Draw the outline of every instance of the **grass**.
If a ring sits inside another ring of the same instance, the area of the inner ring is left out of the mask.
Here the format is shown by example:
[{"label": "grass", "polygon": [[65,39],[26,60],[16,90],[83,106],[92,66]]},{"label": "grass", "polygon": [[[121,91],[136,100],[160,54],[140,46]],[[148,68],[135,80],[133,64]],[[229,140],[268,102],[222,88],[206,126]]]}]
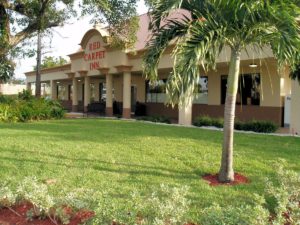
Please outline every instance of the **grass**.
[{"label": "grass", "polygon": [[280,137],[239,133],[235,134],[234,157],[235,171],[240,172],[250,178],[251,184],[228,187],[211,187],[200,178],[207,173],[214,173],[218,172],[221,153],[222,133],[217,131],[212,131],[193,128],[176,127],[139,122],[97,119],[78,119],[75,120],[47,121],[30,123],[0,124],[0,177],[2,181],[10,178],[16,183],[27,176],[37,176],[40,180],[56,179],[57,183],[51,187],[53,192],[63,187],[70,189],[83,188],[109,190],[114,198],[125,200],[129,197],[129,193],[135,188],[144,193],[149,192],[159,187],[161,183],[176,186],[186,185],[190,187],[189,196],[192,203],[191,213],[194,217],[201,208],[210,206],[214,201],[222,205],[246,203],[251,202],[254,193],[262,194],[264,191],[265,177],[272,178],[275,174],[273,163],[279,158],[285,159],[288,163],[288,169],[300,171],[300,139],[292,137]]}]

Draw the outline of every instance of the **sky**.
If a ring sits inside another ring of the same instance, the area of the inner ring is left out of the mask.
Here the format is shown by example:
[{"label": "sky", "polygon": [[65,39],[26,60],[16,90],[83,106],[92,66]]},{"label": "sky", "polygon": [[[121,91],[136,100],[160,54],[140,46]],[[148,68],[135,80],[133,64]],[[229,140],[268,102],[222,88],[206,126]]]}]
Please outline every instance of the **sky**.
[{"label": "sky", "polygon": [[[61,56],[68,59],[67,55],[75,52],[80,48],[79,44],[83,36],[87,31],[93,27],[93,24],[90,23],[90,19],[87,17],[75,21],[62,27],[55,28],[53,34],[51,48],[48,53],[42,56],[54,56],[56,57]],[[18,78],[25,79],[24,73],[27,72],[32,71],[36,63],[36,59],[34,56],[33,58],[29,58],[18,60],[16,60],[16,64],[17,64],[15,72],[15,77]],[[139,15],[146,13],[148,10],[145,5],[143,0],[139,0],[137,11]]]}]

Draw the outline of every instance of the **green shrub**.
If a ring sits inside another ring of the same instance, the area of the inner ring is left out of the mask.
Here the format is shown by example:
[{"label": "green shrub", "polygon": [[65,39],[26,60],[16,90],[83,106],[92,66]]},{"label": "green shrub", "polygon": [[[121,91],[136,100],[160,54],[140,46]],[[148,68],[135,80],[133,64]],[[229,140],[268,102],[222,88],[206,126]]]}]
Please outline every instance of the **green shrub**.
[{"label": "green shrub", "polygon": [[160,189],[143,197],[136,191],[132,192],[131,199],[125,204],[121,204],[112,200],[107,194],[102,194],[99,198],[99,204],[95,211],[95,217],[88,223],[92,225],[111,225],[113,220],[116,224],[137,225],[135,224],[154,225],[183,225],[187,220],[187,214],[190,203],[187,199],[188,187],[174,188],[165,185],[161,185]]},{"label": "green shrub", "polygon": [[[236,130],[252,131],[262,133],[275,133],[278,128],[278,126],[274,123],[270,121],[258,121],[254,120],[246,122],[242,122],[238,120],[236,120],[234,126]],[[196,118],[193,124],[200,127],[203,126],[213,126],[219,128],[223,128],[224,120],[223,118],[213,118],[206,116],[202,116]]]},{"label": "green shrub", "polygon": [[295,172],[290,170],[285,170],[284,165],[288,162],[283,160],[274,163],[274,167],[277,173],[276,180],[277,181],[273,182],[266,178],[266,197],[269,202],[272,214],[275,214],[274,221],[271,223],[275,225],[286,224],[300,224],[300,173]]},{"label": "green shrub", "polygon": [[27,99],[29,98],[22,96],[26,99],[16,99],[8,103],[0,103],[0,122],[23,122],[35,120],[56,119],[60,119],[64,117],[65,112],[64,110],[58,101],[48,100],[43,98],[39,99],[33,98]]},{"label": "green shrub", "polygon": [[18,99],[23,100],[31,100],[35,97],[33,97],[31,91],[27,90],[23,90],[23,91],[18,93]]},{"label": "green shrub", "polygon": [[235,120],[234,128],[237,130],[243,130],[244,122],[237,120]]},{"label": "green shrub", "polygon": [[197,126],[212,126],[213,122],[212,123],[212,118],[211,118],[207,116],[200,116],[202,117],[197,117],[195,121],[194,120],[194,125]]},{"label": "green shrub", "polygon": [[8,104],[6,104],[0,103],[0,122],[17,122],[18,120],[18,118],[16,112],[16,108],[15,108],[12,106]]},{"label": "green shrub", "polygon": [[52,119],[53,118],[60,119],[64,117],[65,113],[66,112],[62,106],[58,101],[48,100],[49,103],[48,104],[50,105],[51,109],[50,115]]},{"label": "green shrub", "polygon": [[212,126],[214,126],[218,128],[223,128],[224,123],[224,119],[222,118],[215,118],[217,119],[212,119]]},{"label": "green shrub", "polygon": [[251,120],[253,121],[243,122],[237,121],[235,124],[235,129],[237,130],[252,131],[262,133],[275,133],[278,128],[278,126],[274,123],[270,121],[261,121]]},{"label": "green shrub", "polygon": [[35,177],[26,177],[19,185],[17,189],[17,193],[18,197],[22,200],[29,201],[33,204],[32,216],[37,216],[42,218],[46,216],[51,214],[51,208],[53,208],[55,203],[53,198],[49,193],[48,186],[38,181],[39,180]]},{"label": "green shrub", "polygon": [[17,99],[16,96],[12,95],[6,96],[8,95],[1,95],[0,93],[0,105],[1,103],[4,104],[10,104],[16,100]]},{"label": "green shrub", "polygon": [[154,115],[156,116],[148,116],[138,117],[137,120],[141,120],[154,122],[159,123],[164,123],[171,124],[171,121],[169,117],[163,116],[158,116]]},{"label": "green shrub", "polygon": [[250,205],[243,204],[238,206],[233,206],[227,205],[223,207],[215,204],[201,211],[199,215],[198,224],[213,225],[238,225],[242,224],[261,225],[267,225],[271,224],[276,225],[291,224],[295,225],[300,224],[300,174],[290,170],[285,170],[284,167],[285,161],[274,162],[274,166],[277,175],[275,181],[266,180],[265,197],[261,196],[255,195],[254,202]]},{"label": "green shrub", "polygon": [[264,198],[256,195],[257,202],[255,202],[253,206],[251,205],[230,206],[222,207],[214,203],[212,206],[205,209],[201,211],[198,223],[208,225],[242,225],[270,225],[269,218],[270,215],[268,210],[263,206],[264,202]]}]

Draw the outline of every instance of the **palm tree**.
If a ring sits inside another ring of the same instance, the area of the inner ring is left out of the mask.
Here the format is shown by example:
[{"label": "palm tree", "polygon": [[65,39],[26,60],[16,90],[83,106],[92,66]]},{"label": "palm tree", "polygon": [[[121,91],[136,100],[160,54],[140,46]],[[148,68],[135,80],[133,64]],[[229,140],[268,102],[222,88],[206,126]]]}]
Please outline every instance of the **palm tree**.
[{"label": "palm tree", "polygon": [[[166,0],[158,0],[153,2],[151,12],[152,21],[150,25],[153,35],[148,44],[148,50],[145,55],[144,62],[144,72],[146,77],[151,80],[157,79],[158,75],[157,70],[159,61],[166,48],[172,44],[176,44],[173,51],[174,65],[173,71],[170,75],[167,84],[167,91],[171,105],[184,103],[188,93],[192,93],[189,88],[195,88],[201,64],[205,70],[216,68],[216,61],[220,53],[225,47],[229,47],[231,50],[224,116],[224,133],[221,165],[219,173],[219,182],[230,182],[234,180],[233,161],[233,137],[235,113],[236,98],[240,68],[241,52],[250,46],[261,51],[268,46],[272,49],[274,56],[277,60],[280,68],[287,64],[293,67],[297,62],[300,46],[299,28],[297,18],[299,18],[299,1],[295,0],[284,1],[278,0]],[[168,19],[171,13],[178,9],[183,13],[180,19]]]}]

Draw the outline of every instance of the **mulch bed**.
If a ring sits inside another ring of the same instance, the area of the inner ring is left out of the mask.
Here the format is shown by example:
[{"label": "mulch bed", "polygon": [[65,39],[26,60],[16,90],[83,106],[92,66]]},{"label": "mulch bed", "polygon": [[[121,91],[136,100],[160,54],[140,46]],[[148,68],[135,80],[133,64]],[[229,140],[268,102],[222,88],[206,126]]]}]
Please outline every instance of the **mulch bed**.
[{"label": "mulch bed", "polygon": [[[53,225],[54,223],[48,218],[44,220],[41,220],[37,218],[32,221],[28,221],[28,219],[26,216],[27,211],[28,211],[33,208],[32,204],[28,203],[22,203],[13,207],[12,208],[15,212],[7,208],[4,208],[0,209],[0,225]],[[81,211],[74,213],[73,213],[71,209],[67,208],[66,207],[66,211],[71,215],[71,219],[69,225],[78,225],[85,221],[86,221],[94,216],[94,212],[88,211]],[[63,224],[58,221],[57,222],[58,225],[62,225]],[[18,213],[19,215],[15,214]]]},{"label": "mulch bed", "polygon": [[225,183],[219,182],[218,178],[218,174],[207,174],[201,177],[210,184],[209,185],[213,186],[217,186],[224,185],[230,186],[242,184],[246,184],[250,182],[250,180],[246,177],[238,173],[235,173],[234,176],[234,181],[229,183]]}]

